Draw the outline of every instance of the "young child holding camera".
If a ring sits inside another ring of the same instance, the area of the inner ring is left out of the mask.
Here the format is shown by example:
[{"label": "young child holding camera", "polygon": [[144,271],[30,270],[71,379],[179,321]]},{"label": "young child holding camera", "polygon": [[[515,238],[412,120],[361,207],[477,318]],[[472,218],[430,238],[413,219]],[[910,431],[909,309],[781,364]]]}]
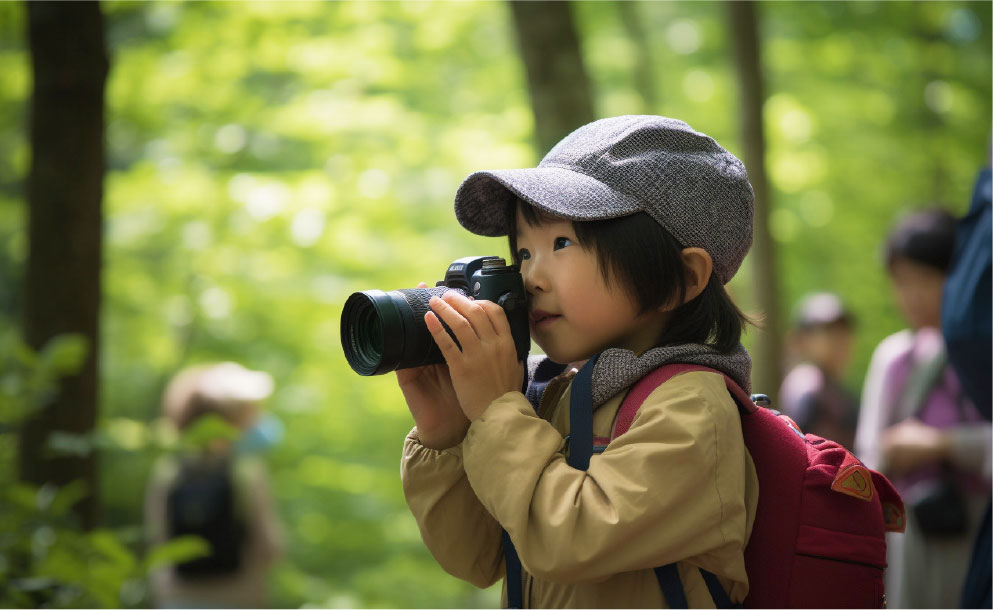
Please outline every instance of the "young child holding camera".
[{"label": "young child holding camera", "polygon": [[[653,568],[675,563],[690,608],[715,604],[702,571],[714,574],[732,603],[741,602],[749,591],[743,556],[758,501],[758,479],[743,439],[738,411],[720,372],[749,389],[750,358],[739,342],[745,319],[724,290],[751,245],[753,196],[743,164],[711,138],[676,120],[654,116],[622,116],[593,122],[565,137],[535,168],[477,172],[468,177],[456,193],[456,218],[471,232],[491,236],[508,235],[513,261],[520,266],[529,302],[531,335],[548,360],[520,363],[503,308],[488,301],[475,301],[453,291],[432,299],[424,321],[448,363],[397,371],[398,381],[416,425],[405,441],[401,471],[405,496],[430,551],[445,570],[482,588],[505,576],[502,530],[510,537],[522,564],[524,607],[661,607],[666,604]],[[666,362],[701,364],[719,372],[690,371],[672,377],[647,396],[628,431],[609,442],[584,471],[567,465],[570,390],[578,368],[596,355],[592,376],[593,434],[609,440],[622,399],[634,383]],[[571,365],[548,382],[535,409],[522,391],[547,361]]]}]

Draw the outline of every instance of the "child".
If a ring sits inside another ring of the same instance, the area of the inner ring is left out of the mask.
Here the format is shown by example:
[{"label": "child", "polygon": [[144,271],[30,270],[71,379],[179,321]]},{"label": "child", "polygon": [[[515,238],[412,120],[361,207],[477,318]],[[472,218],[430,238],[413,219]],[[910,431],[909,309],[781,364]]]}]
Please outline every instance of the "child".
[{"label": "child", "polygon": [[853,318],[836,294],[826,292],[807,295],[797,306],[788,342],[792,352],[798,361],[785,377],[779,395],[779,408],[793,419],[802,430],[837,442],[849,449],[853,449],[858,410],[857,400],[841,383],[850,360],[854,343]]},{"label": "child", "polygon": [[[581,471],[566,464],[572,366],[547,384],[537,413],[522,391],[526,368],[518,359],[502,308],[451,292],[433,300],[425,321],[448,364],[397,371],[399,383],[417,425],[405,441],[402,469],[404,493],[428,547],[445,570],[482,588],[493,584],[505,573],[501,528],[508,533],[522,562],[524,607],[662,607],[665,602],[653,568],[676,562],[689,605],[713,606],[701,569],[713,573],[733,603],[742,601],[749,590],[743,555],[754,518],[759,490],[754,466],[743,442],[738,410],[720,374],[698,371],[681,374],[658,387],[642,405],[629,431],[615,439]],[[470,176],[456,193],[455,214],[465,228],[482,235],[508,235],[514,262],[520,265],[529,299],[531,336],[552,362],[579,365],[599,353],[592,375],[593,434],[607,438],[626,390],[643,376],[668,361],[701,364],[723,371],[749,391],[750,358],[739,343],[744,318],[724,290],[751,244],[753,197],[743,164],[711,139],[679,121],[655,116],[623,116],[593,122],[568,135],[533,169],[478,172]],[[440,319],[452,328],[461,350],[441,326]]]}]

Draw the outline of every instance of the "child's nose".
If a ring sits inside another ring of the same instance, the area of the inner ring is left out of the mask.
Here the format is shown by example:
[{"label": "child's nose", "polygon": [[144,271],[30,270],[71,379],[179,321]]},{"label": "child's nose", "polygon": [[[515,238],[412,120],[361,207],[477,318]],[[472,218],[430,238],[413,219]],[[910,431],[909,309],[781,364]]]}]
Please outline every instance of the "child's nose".
[{"label": "child's nose", "polygon": [[544,276],[541,265],[537,264],[536,260],[533,258],[523,265],[521,271],[524,283],[525,289],[528,294],[532,294],[545,291],[547,287],[547,280]]}]

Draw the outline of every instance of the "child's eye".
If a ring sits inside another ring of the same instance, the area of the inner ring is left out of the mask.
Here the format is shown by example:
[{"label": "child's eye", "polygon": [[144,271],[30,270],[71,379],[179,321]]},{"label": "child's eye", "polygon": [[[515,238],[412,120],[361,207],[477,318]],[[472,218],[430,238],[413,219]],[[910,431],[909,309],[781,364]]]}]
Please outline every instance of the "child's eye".
[{"label": "child's eye", "polygon": [[568,246],[573,245],[573,241],[566,237],[557,237],[554,242],[554,250],[562,249]]},{"label": "child's eye", "polygon": [[531,255],[528,249],[522,248],[517,251],[517,257],[519,261],[530,259]]}]

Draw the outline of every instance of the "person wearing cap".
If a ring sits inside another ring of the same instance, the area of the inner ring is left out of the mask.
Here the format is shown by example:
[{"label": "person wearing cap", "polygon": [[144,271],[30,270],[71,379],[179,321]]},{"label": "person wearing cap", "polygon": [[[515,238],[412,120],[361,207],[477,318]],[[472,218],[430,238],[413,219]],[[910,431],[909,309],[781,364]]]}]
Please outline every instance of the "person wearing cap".
[{"label": "person wearing cap", "polygon": [[849,449],[853,449],[858,413],[858,403],[855,397],[842,383],[854,346],[853,317],[836,294],[827,291],[806,295],[797,305],[787,342],[789,350],[797,362],[785,376],[779,394],[779,408],[794,420],[801,430],[835,441]]},{"label": "person wearing cap", "polygon": [[[503,309],[487,301],[472,301],[452,292],[431,300],[425,320],[447,364],[396,371],[398,381],[416,424],[404,443],[401,474],[405,496],[428,548],[446,571],[483,588],[506,575],[501,530],[509,536],[520,560],[521,599],[510,600],[505,582],[503,602],[532,607],[664,607],[665,601],[653,568],[675,563],[690,607],[714,605],[703,571],[711,573],[732,602],[741,602],[749,590],[743,554],[752,527],[759,492],[755,468],[744,445],[737,408],[720,373],[696,371],[680,374],[659,386],[642,405],[630,429],[595,452],[585,472],[566,464],[570,391],[579,367],[591,380],[593,435],[608,439],[621,402],[633,383],[665,363],[701,364],[728,375],[748,392],[751,360],[739,341],[746,320],[724,289],[752,244],[753,193],[742,163],[712,139],[678,120],[655,116],[622,116],[595,121],[576,130],[555,146],[535,168],[475,172],[464,181],[455,195],[455,216],[466,229],[485,236],[508,236],[512,260],[520,266],[529,303],[531,336],[546,355],[519,362]],[[539,381],[548,383],[534,408],[529,400]],[[441,320],[453,330],[458,346],[442,328]],[[562,371],[542,380],[545,370]]]},{"label": "person wearing cap", "polygon": [[890,606],[914,608],[956,607],[967,570],[972,544],[990,493],[992,429],[966,395],[948,358],[940,328],[942,291],[954,249],[956,220],[942,209],[916,211],[900,219],[888,235],[884,250],[885,262],[899,309],[911,327],[885,338],[874,351],[863,388],[856,439],[856,453],[868,467],[879,470],[889,477],[907,505],[907,523],[904,535],[887,537],[886,591]]},{"label": "person wearing cap", "polygon": [[151,574],[151,595],[157,608],[188,608],[265,607],[267,603],[266,575],[270,566],[282,553],[283,535],[270,490],[265,464],[255,455],[262,443],[258,438],[265,437],[270,443],[274,437],[272,420],[260,416],[260,405],[273,391],[273,379],[268,373],[250,370],[235,362],[221,362],[190,367],[178,372],[167,386],[162,399],[162,413],[168,425],[181,433],[189,431],[208,416],[217,416],[234,428],[237,438],[221,434],[206,440],[201,446],[186,449],[175,455],[164,455],[156,461],[146,489],[145,502],[145,524],[149,546],[156,546],[169,540],[169,495],[187,465],[229,463],[236,511],[243,521],[244,533],[237,569],[230,572],[192,578],[179,572],[174,565],[161,568]]}]

